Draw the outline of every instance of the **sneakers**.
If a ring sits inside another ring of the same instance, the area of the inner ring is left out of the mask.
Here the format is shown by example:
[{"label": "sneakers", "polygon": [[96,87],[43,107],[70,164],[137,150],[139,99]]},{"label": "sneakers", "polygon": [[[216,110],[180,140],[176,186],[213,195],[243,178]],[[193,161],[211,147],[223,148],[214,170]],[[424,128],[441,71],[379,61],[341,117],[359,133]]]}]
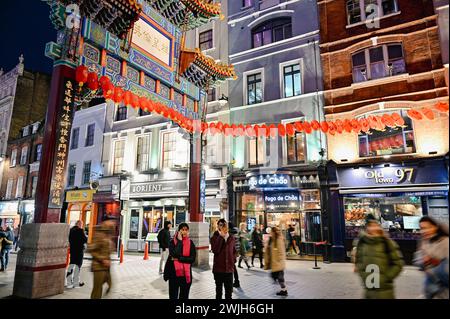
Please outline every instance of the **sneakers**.
[{"label": "sneakers", "polygon": [[275,294],[278,296],[288,296],[288,294],[287,290],[282,290],[278,292]]},{"label": "sneakers", "polygon": [[66,287],[67,289],[71,289],[75,287],[74,286],[72,283],[71,285],[67,285]]}]

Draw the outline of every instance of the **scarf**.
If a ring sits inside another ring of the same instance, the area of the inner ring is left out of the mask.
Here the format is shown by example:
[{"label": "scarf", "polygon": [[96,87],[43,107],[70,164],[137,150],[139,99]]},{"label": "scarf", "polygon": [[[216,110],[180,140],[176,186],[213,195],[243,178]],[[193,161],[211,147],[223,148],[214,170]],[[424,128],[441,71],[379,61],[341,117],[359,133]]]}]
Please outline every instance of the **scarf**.
[{"label": "scarf", "polygon": [[[183,263],[177,260],[175,262],[174,260],[174,265],[177,278],[178,277],[185,277],[188,284],[191,282],[191,275],[190,268],[191,270],[191,265],[187,263]],[[182,252],[182,256],[186,257],[190,256],[191,244],[189,237],[184,237],[182,240],[182,244],[183,248]],[[174,239],[174,243],[176,246],[178,242],[177,235],[176,233]]]}]

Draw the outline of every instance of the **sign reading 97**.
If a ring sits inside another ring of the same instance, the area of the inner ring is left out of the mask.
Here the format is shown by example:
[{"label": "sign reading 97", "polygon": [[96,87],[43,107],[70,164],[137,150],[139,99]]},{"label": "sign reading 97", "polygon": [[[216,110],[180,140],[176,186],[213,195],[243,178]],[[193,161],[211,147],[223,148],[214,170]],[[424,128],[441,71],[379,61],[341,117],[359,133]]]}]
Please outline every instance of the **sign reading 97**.
[{"label": "sign reading 97", "polygon": [[372,179],[378,184],[390,184],[395,183],[400,184],[406,182],[412,182],[414,173],[414,168],[399,168],[394,170],[393,174],[386,174],[387,172],[383,170],[370,170],[365,173],[365,179]]},{"label": "sign reading 97", "polygon": [[71,4],[66,7],[66,15],[67,13],[66,22],[66,27],[69,29],[78,29],[80,26],[81,19],[79,6],[76,4]]}]

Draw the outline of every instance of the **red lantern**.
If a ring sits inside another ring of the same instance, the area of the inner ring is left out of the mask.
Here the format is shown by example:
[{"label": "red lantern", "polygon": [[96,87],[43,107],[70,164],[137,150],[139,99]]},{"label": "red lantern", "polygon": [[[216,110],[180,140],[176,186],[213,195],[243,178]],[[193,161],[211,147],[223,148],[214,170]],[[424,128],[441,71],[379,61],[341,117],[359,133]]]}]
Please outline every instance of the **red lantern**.
[{"label": "red lantern", "polygon": [[207,123],[203,122],[201,122],[201,133],[204,134],[208,127]]},{"label": "red lantern", "polygon": [[295,121],[294,126],[297,132],[302,132],[303,130],[303,126],[301,122],[296,122]]},{"label": "red lantern", "polygon": [[88,88],[93,91],[94,91],[98,90],[99,86],[98,77],[97,73],[93,72],[90,72],[88,75],[88,79],[87,84],[88,82]]},{"label": "red lantern", "polygon": [[314,131],[316,131],[320,129],[320,124],[317,120],[313,120],[312,122],[311,120],[311,126]]},{"label": "red lantern", "polygon": [[449,104],[444,102],[440,102],[436,104],[435,109],[439,111],[440,112],[444,112],[442,113],[449,112]]},{"label": "red lantern", "polygon": [[247,124],[245,128],[245,132],[248,137],[254,137],[255,135],[255,131],[252,126],[253,125]]},{"label": "red lantern", "polygon": [[260,127],[259,125],[254,125],[253,128],[255,132],[255,135],[258,137],[262,137],[265,135],[265,131],[264,133],[263,131]]},{"label": "red lantern", "polygon": [[107,101],[109,100],[113,100],[114,96],[114,90],[115,88],[113,84],[111,83],[107,83],[106,85],[102,87],[103,92],[103,96]]},{"label": "red lantern", "polygon": [[344,122],[344,128],[347,133],[351,133],[352,129],[351,121],[349,119],[345,119]]},{"label": "red lantern", "polygon": [[76,81],[79,85],[81,88],[88,80],[89,72],[87,67],[83,65],[81,65],[77,67],[75,77]]},{"label": "red lantern", "polygon": [[137,94],[132,94],[131,103],[132,107],[136,109],[137,108],[139,107],[139,96],[135,95]]},{"label": "red lantern", "polygon": [[237,126],[236,124],[232,124],[231,127],[231,133],[233,137],[236,137],[238,135]]},{"label": "red lantern", "polygon": [[326,121],[322,121],[320,124],[320,128],[323,133],[327,133],[329,129],[329,125]]},{"label": "red lantern", "polygon": [[416,120],[422,120],[423,118],[422,114],[416,110],[412,109],[409,109],[407,112],[407,114],[411,119]]},{"label": "red lantern", "polygon": [[132,93],[129,91],[125,91],[123,95],[123,101],[126,106],[130,106],[131,105],[131,101]]},{"label": "red lantern", "polygon": [[421,110],[422,114],[429,120],[433,120],[435,119],[434,112],[430,109],[426,107],[423,107]]},{"label": "red lantern", "polygon": [[366,133],[368,133],[370,130],[370,126],[369,122],[366,118],[362,118],[359,120],[361,127],[362,131]]},{"label": "red lantern", "polygon": [[209,134],[214,135],[217,133],[216,125],[217,124],[213,122],[208,124],[207,125],[207,129],[209,133]]},{"label": "red lantern", "polygon": [[336,124],[332,121],[326,123],[328,123],[328,133],[333,136],[336,134],[336,130],[337,130]]},{"label": "red lantern", "polygon": [[270,137],[275,138],[277,135],[277,126],[276,128],[275,124],[271,124],[268,129],[270,136]]},{"label": "red lantern", "polygon": [[224,126],[222,122],[217,122],[216,125],[216,129],[218,133],[220,133],[224,132]]},{"label": "red lantern", "polygon": [[282,137],[286,136],[286,129],[285,125],[281,124],[279,124],[278,127],[278,131],[280,136]]},{"label": "red lantern", "polygon": [[308,121],[304,121],[303,123],[302,121],[303,130],[304,128],[305,133],[310,134],[312,133],[312,129],[311,125]]},{"label": "red lantern", "polygon": [[106,76],[102,76],[101,78],[100,76],[99,84],[100,82],[100,86],[102,89],[106,86],[111,83],[110,79]]},{"label": "red lantern", "polygon": [[391,116],[394,121],[395,125],[401,127],[403,127],[405,124],[403,117],[399,114],[397,113],[393,113]]},{"label": "red lantern", "polygon": [[243,124],[239,124],[237,128],[238,136],[245,136],[245,132],[246,132],[245,128]]},{"label": "red lantern", "polygon": [[223,125],[223,131],[225,136],[229,136],[231,133],[230,125],[226,123],[226,124]]},{"label": "red lantern", "polygon": [[361,126],[360,122],[356,119],[352,119],[351,122],[352,131],[357,134],[359,134],[361,130]]},{"label": "red lantern", "polygon": [[123,89],[119,87],[115,87],[114,90],[114,102],[117,103],[121,103],[123,101],[123,97],[124,93]]},{"label": "red lantern", "polygon": [[295,128],[293,124],[289,123],[287,124],[286,125],[286,134],[291,137],[295,135]]},{"label": "red lantern", "polygon": [[339,119],[335,121],[336,129],[337,133],[342,134],[342,133],[344,129],[343,125],[345,124],[342,122],[343,121]]},{"label": "red lantern", "polygon": [[264,136],[268,138],[270,135],[270,131],[266,124],[262,124],[260,129],[262,136]]},{"label": "red lantern", "polygon": [[148,101],[145,97],[141,97],[140,96],[139,101],[140,108],[146,112],[148,112]]}]

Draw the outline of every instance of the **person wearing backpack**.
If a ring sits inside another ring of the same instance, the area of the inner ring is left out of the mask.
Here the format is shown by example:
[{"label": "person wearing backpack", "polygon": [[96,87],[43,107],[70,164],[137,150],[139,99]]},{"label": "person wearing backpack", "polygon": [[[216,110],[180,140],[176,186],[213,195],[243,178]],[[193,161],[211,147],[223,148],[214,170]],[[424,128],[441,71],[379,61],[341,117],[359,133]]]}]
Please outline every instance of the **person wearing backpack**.
[{"label": "person wearing backpack", "polygon": [[365,232],[360,237],[357,244],[355,252],[355,270],[361,277],[365,291],[365,299],[395,299],[394,286],[394,281],[398,276],[402,270],[404,264],[401,253],[397,244],[387,237],[378,221],[370,214],[366,220],[366,227]]},{"label": "person wearing backpack", "polygon": [[170,231],[172,224],[170,221],[165,221],[164,224],[164,228],[159,231],[157,238],[159,244],[161,255],[160,263],[159,268],[159,274],[163,274],[164,272],[163,271],[165,263],[166,263],[169,256],[170,233]]}]

